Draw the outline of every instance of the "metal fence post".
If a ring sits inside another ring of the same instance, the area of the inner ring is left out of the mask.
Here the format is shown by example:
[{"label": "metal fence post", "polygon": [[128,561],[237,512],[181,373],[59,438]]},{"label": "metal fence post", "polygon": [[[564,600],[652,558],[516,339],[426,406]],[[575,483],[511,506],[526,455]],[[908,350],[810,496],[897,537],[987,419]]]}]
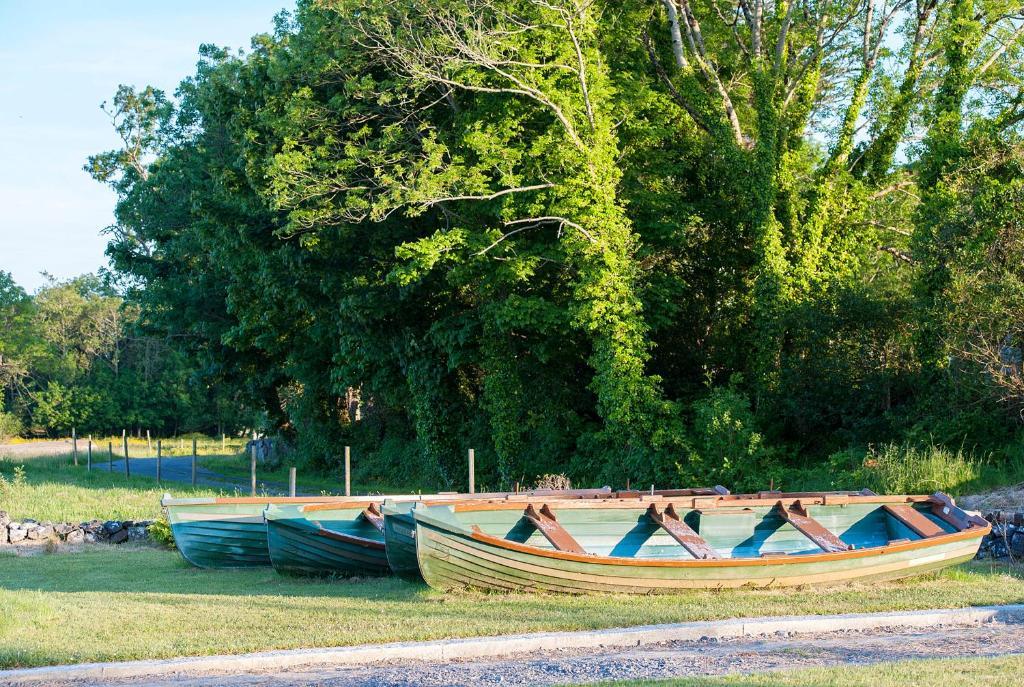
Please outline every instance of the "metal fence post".
[{"label": "metal fence post", "polygon": [[191,483],[194,488],[196,486],[197,470],[197,450],[196,439],[192,439],[192,451],[191,474]]},{"label": "metal fence post", "polygon": [[157,439],[156,467],[156,479],[159,485],[161,481],[161,473],[162,451],[162,441],[159,439]]},{"label": "metal fence post", "polygon": [[130,464],[128,444],[128,439],[126,433],[123,436],[123,447],[124,459],[125,463],[124,470],[126,478],[130,478]]},{"label": "metal fence post", "polygon": [[475,450],[471,448],[468,453],[469,479],[469,494],[475,494]]},{"label": "metal fence post", "polygon": [[87,448],[88,453],[87,454],[87,471],[91,471],[92,460],[93,456],[92,441],[91,436],[88,441]]},{"label": "metal fence post", "polygon": [[77,435],[76,428],[72,427],[72,440],[73,454],[74,466],[79,466],[78,458],[77,439]]},{"label": "metal fence post", "polygon": [[113,471],[113,455],[112,442],[108,442],[108,471],[111,472]]},{"label": "metal fence post", "polygon": [[292,466],[289,470],[289,496],[294,497],[296,496],[296,467]]}]

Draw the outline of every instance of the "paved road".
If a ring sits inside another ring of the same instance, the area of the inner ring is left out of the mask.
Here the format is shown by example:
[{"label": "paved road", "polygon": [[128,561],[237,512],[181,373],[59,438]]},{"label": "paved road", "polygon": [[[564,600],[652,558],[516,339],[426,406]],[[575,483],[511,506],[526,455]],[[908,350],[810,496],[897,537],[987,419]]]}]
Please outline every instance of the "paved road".
[{"label": "paved road", "polygon": [[[442,687],[474,687],[578,684],[608,680],[644,679],[750,673],[843,665],[863,665],[909,659],[994,656],[1024,653],[1024,625],[994,623],[975,627],[938,627],[927,630],[883,630],[720,641],[682,642],[625,649],[586,651],[577,650],[529,655],[520,658],[440,663],[412,663],[355,667],[313,667],[283,671],[229,675],[181,675],[150,680],[105,681],[101,684],[119,685],[128,684],[155,687],[294,687],[312,685],[327,687]],[[100,684],[86,680],[51,684],[79,687]]]},{"label": "paved road", "polygon": [[[0,444],[0,455],[13,458],[70,454],[72,449],[70,439],[42,442],[32,442],[20,444]],[[196,477],[197,485],[231,492],[236,490],[247,495],[251,487],[249,479],[224,475],[202,467],[202,457],[200,457]],[[161,481],[191,484],[191,456],[179,457],[162,457],[161,462]],[[93,470],[107,470],[124,473],[124,459],[116,457],[112,463],[108,462],[107,450],[94,446]],[[156,478],[156,459],[129,457],[130,475]],[[257,479],[257,492],[275,495],[287,494],[287,484]],[[84,442],[79,440],[80,464],[86,460]],[[300,491],[299,495],[315,495],[320,492],[306,494]]]}]

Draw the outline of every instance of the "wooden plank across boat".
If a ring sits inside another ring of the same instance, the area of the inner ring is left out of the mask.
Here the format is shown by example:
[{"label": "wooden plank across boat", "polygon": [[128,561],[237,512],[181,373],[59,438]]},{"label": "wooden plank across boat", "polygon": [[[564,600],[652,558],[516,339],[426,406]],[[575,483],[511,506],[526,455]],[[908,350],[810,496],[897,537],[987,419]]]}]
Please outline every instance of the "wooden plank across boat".
[{"label": "wooden plank across boat", "polygon": [[593,500],[548,500],[430,503],[417,503],[409,509],[414,519],[418,568],[428,585],[441,589],[475,588],[506,591],[660,593],[684,589],[818,585],[912,576],[972,559],[990,526],[982,517],[961,510],[944,494],[913,496],[880,496],[867,492],[781,494],[764,492],[756,495],[675,496],[653,495]]}]

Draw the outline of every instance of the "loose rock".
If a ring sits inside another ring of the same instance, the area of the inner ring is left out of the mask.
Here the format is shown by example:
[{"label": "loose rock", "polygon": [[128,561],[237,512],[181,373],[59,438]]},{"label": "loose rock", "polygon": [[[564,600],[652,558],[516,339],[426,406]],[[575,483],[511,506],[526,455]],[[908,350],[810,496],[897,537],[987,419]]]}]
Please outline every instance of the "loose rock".
[{"label": "loose rock", "polygon": [[116,544],[123,543],[129,539],[129,534],[128,530],[124,529],[120,529],[111,535],[108,540],[109,543]]},{"label": "loose rock", "polygon": [[76,529],[69,532],[66,536],[66,542],[69,544],[80,544],[86,541],[86,536],[84,532],[80,529]]}]

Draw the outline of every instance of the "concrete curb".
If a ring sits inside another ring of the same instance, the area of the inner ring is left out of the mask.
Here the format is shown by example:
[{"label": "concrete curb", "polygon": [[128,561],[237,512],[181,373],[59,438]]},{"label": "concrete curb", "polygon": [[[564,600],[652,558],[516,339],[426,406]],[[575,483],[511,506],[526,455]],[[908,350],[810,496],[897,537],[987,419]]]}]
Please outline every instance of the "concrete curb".
[{"label": "concrete curb", "polygon": [[553,632],[419,642],[409,642],[317,649],[286,650],[236,655],[203,656],[162,660],[83,664],[0,671],[0,685],[24,685],[76,680],[112,680],[183,674],[236,673],[274,669],[280,670],[308,666],[334,666],[359,665],[398,660],[408,661],[441,662],[456,659],[490,658],[542,651],[612,647],[628,647],[677,641],[691,641],[763,636],[781,633],[817,633],[884,628],[923,628],[941,625],[977,625],[995,621],[1024,622],[1024,604],[1013,605],[866,614],[767,617],[645,626],[574,632]]}]

